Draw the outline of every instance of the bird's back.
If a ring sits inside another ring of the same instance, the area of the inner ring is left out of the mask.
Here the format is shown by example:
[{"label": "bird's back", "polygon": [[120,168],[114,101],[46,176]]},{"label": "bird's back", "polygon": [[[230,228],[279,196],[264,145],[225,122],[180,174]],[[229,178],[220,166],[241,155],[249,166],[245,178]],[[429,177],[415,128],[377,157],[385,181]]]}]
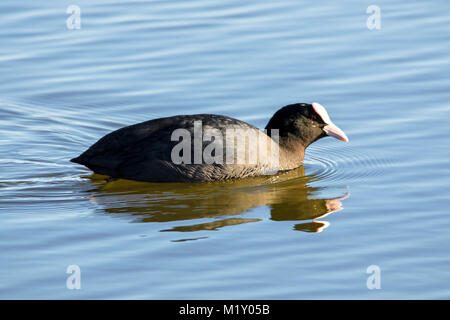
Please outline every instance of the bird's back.
[{"label": "bird's back", "polygon": [[[236,129],[240,132],[251,132],[260,134],[266,141],[274,142],[257,128],[240,120],[225,116],[209,114],[199,114],[168,117],[151,120],[122,128],[107,134],[78,157],[71,160],[72,161],[84,165],[97,173],[108,175],[113,177],[143,181],[210,181],[259,175],[265,172],[273,171],[276,166],[275,160],[265,159],[254,164],[226,163],[225,159],[230,150],[223,144],[223,153],[224,161],[220,163],[198,163],[195,153],[198,149],[198,141],[195,145],[195,138],[200,124],[201,137],[209,129],[219,130],[224,140],[234,139],[227,130]],[[190,162],[179,163],[173,162],[173,149],[181,141],[171,135],[178,129],[190,137],[190,146],[187,150],[191,152]],[[235,145],[232,149],[234,160],[239,152],[238,148],[242,150],[243,146]],[[201,140],[201,153],[212,141]]]}]

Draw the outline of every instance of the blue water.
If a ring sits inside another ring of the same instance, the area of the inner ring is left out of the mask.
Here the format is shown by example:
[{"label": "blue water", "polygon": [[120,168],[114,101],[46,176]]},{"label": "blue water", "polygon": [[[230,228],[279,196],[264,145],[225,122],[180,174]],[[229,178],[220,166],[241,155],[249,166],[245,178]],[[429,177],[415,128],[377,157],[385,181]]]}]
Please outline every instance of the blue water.
[{"label": "blue water", "polygon": [[[390,1],[323,1],[319,3],[282,0],[268,4],[260,1],[122,1],[84,0],[56,2],[2,0],[0,10],[0,298],[51,299],[325,299],[413,299],[450,298],[450,196],[450,112],[450,5],[446,1],[394,3]],[[317,101],[326,107],[333,121],[345,131],[351,141],[347,144],[327,137],[308,148],[304,167],[287,176],[214,184],[135,184],[123,181],[108,183],[84,167],[68,162],[105,134],[120,127],[163,116],[198,113],[214,113],[232,116],[262,128],[277,109],[289,103]],[[381,10],[381,30],[369,30],[366,25],[368,5],[378,5]],[[78,265],[81,271],[81,290],[69,290],[66,285],[68,265]],[[373,264],[381,269],[381,289],[368,290],[366,269]],[[81,10],[81,29],[67,28],[67,6],[76,4]]]}]

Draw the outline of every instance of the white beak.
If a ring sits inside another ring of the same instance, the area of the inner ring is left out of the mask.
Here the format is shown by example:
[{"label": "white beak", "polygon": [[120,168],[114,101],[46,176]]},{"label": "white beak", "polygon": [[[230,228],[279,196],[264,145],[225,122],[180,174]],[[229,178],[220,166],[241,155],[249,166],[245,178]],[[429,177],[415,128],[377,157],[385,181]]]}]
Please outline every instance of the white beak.
[{"label": "white beak", "polygon": [[342,141],[347,142],[349,141],[348,138],[344,132],[338,127],[334,124],[330,122],[330,123],[326,125],[323,129],[328,136],[331,136],[337,139]]}]

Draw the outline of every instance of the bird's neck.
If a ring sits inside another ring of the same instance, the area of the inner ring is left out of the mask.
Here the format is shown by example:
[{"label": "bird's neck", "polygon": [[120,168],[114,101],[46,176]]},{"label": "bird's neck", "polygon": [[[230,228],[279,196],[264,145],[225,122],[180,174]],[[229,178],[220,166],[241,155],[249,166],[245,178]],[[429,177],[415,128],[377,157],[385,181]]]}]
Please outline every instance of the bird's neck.
[{"label": "bird's neck", "polygon": [[[300,135],[296,136],[290,133],[277,128],[287,125],[279,125],[278,121],[277,121],[272,118],[269,122],[265,127],[267,135],[271,137],[274,141],[278,142],[279,148],[279,165],[281,170],[289,170],[297,168],[303,164],[305,149],[310,143],[309,141],[305,141]],[[274,135],[273,129],[277,130],[277,136]]]},{"label": "bird's neck", "polygon": [[303,164],[305,149],[304,142],[301,140],[290,135],[282,137],[279,138],[279,155],[280,159],[279,160],[281,170],[289,170],[297,168]]}]

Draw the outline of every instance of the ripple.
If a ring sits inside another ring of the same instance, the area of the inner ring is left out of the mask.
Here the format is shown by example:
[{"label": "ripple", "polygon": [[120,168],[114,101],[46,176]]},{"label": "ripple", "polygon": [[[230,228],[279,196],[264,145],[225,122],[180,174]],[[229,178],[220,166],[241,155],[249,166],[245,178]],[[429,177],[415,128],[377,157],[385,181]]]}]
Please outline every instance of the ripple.
[{"label": "ripple", "polygon": [[340,182],[346,182],[365,181],[370,178],[382,175],[392,164],[391,160],[376,154],[346,146],[338,148],[331,146],[314,145],[309,148],[305,158],[305,167],[307,174],[315,177],[315,179],[325,181],[326,183],[339,181]]}]

